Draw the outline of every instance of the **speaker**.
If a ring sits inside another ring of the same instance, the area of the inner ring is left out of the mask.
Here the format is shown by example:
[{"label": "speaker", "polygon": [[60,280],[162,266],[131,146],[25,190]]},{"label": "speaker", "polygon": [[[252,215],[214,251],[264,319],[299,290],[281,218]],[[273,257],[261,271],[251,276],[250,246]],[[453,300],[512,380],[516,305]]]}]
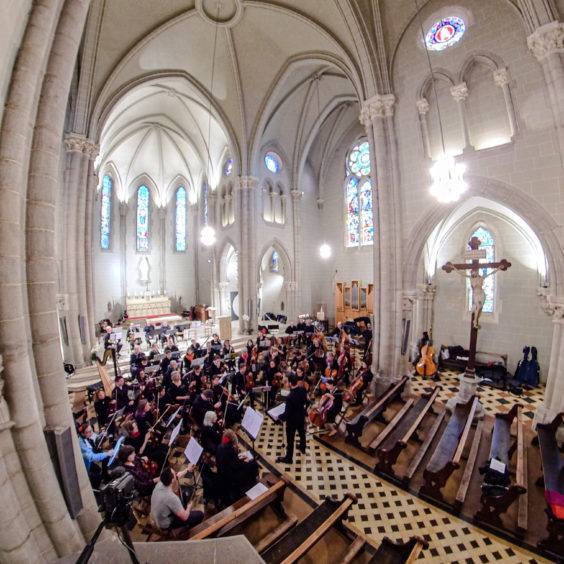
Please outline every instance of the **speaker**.
[{"label": "speaker", "polygon": [[409,319],[405,319],[404,317],[403,322],[403,334],[402,338],[401,355],[405,355],[407,349],[411,320]]},{"label": "speaker", "polygon": [[45,428],[44,433],[51,458],[69,512],[73,520],[79,514],[83,507],[75,464],[72,440],[72,432],[70,426],[63,429],[59,428]]}]

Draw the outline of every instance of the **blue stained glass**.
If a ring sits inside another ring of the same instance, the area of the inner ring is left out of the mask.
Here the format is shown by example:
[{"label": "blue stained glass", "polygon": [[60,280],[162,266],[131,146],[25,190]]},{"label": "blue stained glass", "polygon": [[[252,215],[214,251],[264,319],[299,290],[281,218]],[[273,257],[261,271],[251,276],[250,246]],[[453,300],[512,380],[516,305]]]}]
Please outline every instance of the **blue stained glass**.
[{"label": "blue stained glass", "polygon": [[203,187],[203,203],[204,221],[204,225],[207,225],[208,221],[208,187],[207,182],[204,182]]},{"label": "blue stained glass", "polygon": [[362,214],[361,237],[361,245],[373,244],[373,220],[372,197],[372,188],[370,179],[366,179],[362,184],[360,191],[360,199]]},{"label": "blue stained glass", "polygon": [[272,252],[271,265],[271,271],[274,272],[279,272],[279,256],[277,251],[276,250]]},{"label": "blue stained glass", "polygon": [[225,176],[229,176],[231,174],[233,167],[233,159],[231,158],[227,160],[225,164],[224,171]]},{"label": "blue stained glass", "polygon": [[176,193],[176,209],[175,226],[176,248],[177,252],[182,252],[186,250],[186,191],[184,187],[179,187]]},{"label": "blue stained glass", "polygon": [[451,16],[443,19],[433,25],[427,34],[425,40],[426,46],[428,50],[439,51],[443,50],[455,44],[461,39],[465,32],[466,28],[465,22],[460,18]]},{"label": "blue stained glass", "polygon": [[136,219],[137,233],[137,251],[148,251],[148,232],[149,210],[149,193],[148,189],[144,184],[138,188],[137,197],[137,215]]},{"label": "blue stained glass", "polygon": [[347,241],[347,246],[358,246],[360,241],[359,232],[359,206],[358,183],[358,179],[355,177],[351,177],[347,183],[346,191],[347,213],[346,223]]},{"label": "blue stained glass", "polygon": [[109,249],[110,243],[111,213],[111,205],[112,181],[109,175],[105,175],[102,182],[101,201],[101,249]]},{"label": "blue stained glass", "polygon": [[[480,260],[480,262],[495,262],[495,246],[493,237],[489,231],[482,227],[480,227],[473,232],[472,237],[476,237],[481,240],[480,250],[486,250],[486,258]],[[495,294],[495,274],[484,279],[483,287],[485,295],[485,299],[482,313],[493,313],[495,304],[494,298]],[[469,280],[467,280],[468,311],[471,311],[472,303],[472,289]],[[493,269],[482,269],[481,275],[485,275]],[[469,245],[467,248],[470,249]]]},{"label": "blue stained glass", "polygon": [[264,158],[265,164],[268,170],[273,173],[278,173],[280,169],[280,161],[278,155],[272,152],[268,152]]},{"label": "blue stained glass", "polygon": [[348,170],[353,174],[359,177],[370,175],[370,155],[368,142],[363,142],[353,148],[348,157]]}]

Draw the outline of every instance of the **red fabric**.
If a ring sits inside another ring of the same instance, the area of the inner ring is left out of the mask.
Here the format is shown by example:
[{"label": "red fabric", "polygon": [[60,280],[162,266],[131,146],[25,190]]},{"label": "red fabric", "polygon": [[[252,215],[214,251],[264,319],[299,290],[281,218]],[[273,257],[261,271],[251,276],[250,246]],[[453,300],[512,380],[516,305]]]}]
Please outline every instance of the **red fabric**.
[{"label": "red fabric", "polygon": [[222,442],[226,444],[230,442],[229,438],[225,436],[222,438]]}]

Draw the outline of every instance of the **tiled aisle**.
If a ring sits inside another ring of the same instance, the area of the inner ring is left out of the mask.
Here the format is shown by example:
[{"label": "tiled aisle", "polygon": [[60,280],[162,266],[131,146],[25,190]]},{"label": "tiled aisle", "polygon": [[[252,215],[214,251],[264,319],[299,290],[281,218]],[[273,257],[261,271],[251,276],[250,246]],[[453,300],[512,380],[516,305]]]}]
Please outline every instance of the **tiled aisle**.
[{"label": "tiled aisle", "polygon": [[349,511],[349,523],[378,546],[384,536],[388,536],[394,540],[405,540],[414,535],[423,536],[429,543],[429,548],[422,553],[420,559],[430,563],[482,563],[493,562],[516,563],[550,562],[525,550],[518,548],[434,507],[380,479],[369,472],[310,438],[306,455],[297,452],[291,465],[279,464],[275,462],[277,456],[283,455],[284,434],[282,426],[275,424],[266,416],[260,434],[255,444],[256,451],[282,473],[286,474],[297,487],[317,502],[329,496],[340,498],[349,491],[357,495],[358,501]]}]

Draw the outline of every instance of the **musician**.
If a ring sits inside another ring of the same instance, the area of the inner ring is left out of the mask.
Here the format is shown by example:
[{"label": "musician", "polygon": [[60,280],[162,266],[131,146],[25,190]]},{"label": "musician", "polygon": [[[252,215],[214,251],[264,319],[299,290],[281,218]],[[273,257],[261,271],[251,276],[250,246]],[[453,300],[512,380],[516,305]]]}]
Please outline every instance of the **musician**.
[{"label": "musician", "polygon": [[195,399],[192,406],[192,410],[191,414],[200,428],[203,424],[205,414],[209,411],[214,411],[215,408],[219,408],[221,403],[213,404],[213,391],[210,389],[204,389]]},{"label": "musician", "polygon": [[176,371],[172,373],[172,381],[170,386],[167,391],[167,393],[173,404],[176,404],[184,402],[190,399],[189,391],[186,385],[183,384],[181,380],[180,372]]},{"label": "musician", "polygon": [[139,431],[143,438],[144,438],[148,431],[152,426],[153,419],[152,406],[147,399],[140,399],[138,403],[134,418],[137,425]]},{"label": "musician", "polygon": [[125,431],[128,435],[124,441],[125,445],[133,447],[138,456],[142,458],[142,462],[146,463],[153,462],[155,467],[161,467],[164,463],[167,453],[167,448],[152,439],[151,433],[142,434],[135,420],[131,421],[127,421],[123,426]]},{"label": "musician", "polygon": [[151,516],[159,528],[163,530],[170,530],[181,527],[185,527],[190,528],[200,523],[204,519],[204,514],[200,511],[192,511],[192,502],[188,503],[185,508],[180,499],[172,490],[173,481],[181,478],[188,472],[194,471],[195,465],[190,463],[185,470],[177,473],[171,468],[167,466],[162,472],[159,481],[156,485],[151,496]]},{"label": "musician", "polygon": [[220,384],[220,375],[215,375],[212,379],[211,384],[211,388],[213,395],[213,402],[215,406],[219,401],[222,411],[225,407],[224,402],[227,398],[225,393],[224,395],[224,388]]},{"label": "musician", "polygon": [[169,350],[165,352],[165,358],[163,358],[160,364],[161,368],[163,374],[167,374],[166,373],[170,364],[173,359],[172,358],[172,351]]},{"label": "musician", "polygon": [[240,368],[242,364],[246,365],[249,369],[251,365],[251,358],[247,348],[242,349],[241,353],[238,359],[237,364],[238,368]]},{"label": "musician", "polygon": [[176,353],[174,352],[179,352],[179,349],[172,338],[172,337],[169,336],[164,344],[164,351],[170,350],[171,352]]},{"label": "musician", "polygon": [[221,498],[224,504],[229,504],[241,498],[247,490],[255,484],[258,476],[258,466],[256,460],[239,455],[237,439],[236,433],[229,429],[224,432],[221,444],[218,447],[216,453],[216,460],[219,482],[222,493]]},{"label": "musician", "polygon": [[221,347],[221,342],[218,334],[217,333],[213,333],[212,338],[212,347]]},{"label": "musician", "polygon": [[309,402],[305,387],[298,385],[298,377],[294,374],[289,374],[288,381],[290,388],[290,392],[286,400],[285,412],[278,419],[286,422],[286,455],[283,457],[278,457],[276,461],[288,464],[292,463],[293,457],[295,434],[297,430],[300,440],[299,450],[305,454],[306,450],[305,425],[306,407]]},{"label": "musician", "polygon": [[179,372],[178,361],[172,358],[166,371],[163,372],[163,376],[162,383],[167,389],[170,385],[173,372]]},{"label": "musician", "polygon": [[299,364],[304,362],[306,358],[299,348],[295,353],[293,358],[290,363],[290,367],[294,370],[296,369]]},{"label": "musician", "polygon": [[306,341],[309,341],[312,337],[315,331],[315,329],[313,325],[311,320],[307,319],[304,330],[304,334]]},{"label": "musician", "polygon": [[[107,461],[113,454],[113,450],[100,452],[96,452],[95,445],[99,436],[93,430],[90,424],[86,424],[78,427],[79,439],[79,444],[81,452],[88,474],[91,484],[94,489],[98,489],[104,476],[107,472],[106,465]],[[102,468],[97,464],[102,461]]]},{"label": "musician", "polygon": [[134,323],[130,323],[129,327],[126,333],[126,338],[130,345],[131,350],[133,350],[136,344],[140,344],[139,339],[137,339],[137,334]]},{"label": "musician", "polygon": [[156,342],[152,344],[150,353],[149,354],[149,360],[151,360],[151,361],[157,356],[161,354],[159,348],[158,342]]},{"label": "musician", "polygon": [[339,367],[337,361],[334,357],[332,353],[328,352],[325,361],[325,368],[324,373],[326,377],[332,377],[330,378],[336,377]]},{"label": "musician", "polygon": [[137,368],[143,359],[146,358],[145,353],[141,351],[140,345],[136,344],[132,347],[133,351],[130,356],[130,370],[133,375],[137,370]]},{"label": "musician", "polygon": [[[243,348],[243,352],[244,352],[246,348],[247,355],[250,357],[255,347],[255,345],[252,339],[248,339],[246,345],[244,350]],[[260,335],[258,338],[262,338]]]},{"label": "musician", "polygon": [[163,346],[168,341],[169,337],[171,338],[173,342],[175,342],[175,338],[174,333],[171,328],[166,321],[163,321],[161,327],[161,332],[160,339]]},{"label": "musician", "polygon": [[146,341],[149,346],[151,346],[151,338],[154,334],[155,330],[155,327],[153,323],[149,322],[144,328],[145,338]]},{"label": "musician", "polygon": [[201,348],[200,344],[198,343],[196,339],[192,338],[190,346],[195,354],[195,358],[199,358],[203,356],[204,352]]},{"label": "musician", "polygon": [[328,393],[324,396],[328,396],[328,400],[331,402],[330,406],[326,412],[326,427],[330,430],[328,437],[334,436],[337,432],[337,428],[335,421],[343,406],[343,396],[341,391],[336,384],[335,380],[331,379],[326,382]]},{"label": "musician", "polygon": [[129,399],[129,393],[130,389],[128,385],[125,384],[124,378],[122,375],[118,375],[116,379],[115,386],[113,393],[113,398],[116,403],[116,412],[124,407],[126,412],[134,412],[134,401]]},{"label": "musician", "polygon": [[315,365],[315,369],[321,371],[323,367],[325,360],[325,356],[326,352],[325,349],[320,341],[317,337],[314,337],[311,344],[309,345],[307,353],[312,359],[313,364]]},{"label": "musician", "polygon": [[104,349],[107,350],[116,349],[118,355],[121,350],[122,346],[121,342],[116,343],[112,336],[112,332],[113,330],[111,326],[106,328],[106,333],[104,337]]},{"label": "musician", "polygon": [[362,385],[356,393],[355,400],[351,405],[354,406],[358,406],[362,404],[362,400],[363,392],[367,389],[371,382],[373,378],[373,374],[370,368],[366,362],[362,360],[361,366],[357,375],[357,379],[358,377],[362,378]]},{"label": "musician", "polygon": [[225,367],[220,357],[216,356],[213,361],[208,373],[209,373],[210,379],[216,376],[216,375],[220,375],[225,371]]},{"label": "musician", "polygon": [[139,389],[140,393],[137,399],[139,402],[139,397],[143,398],[149,401],[153,401],[155,396],[155,378],[146,378],[145,371],[141,369],[138,374],[137,378],[139,385]]},{"label": "musician", "polygon": [[282,380],[282,375],[279,367],[277,366],[275,361],[271,359],[264,375],[265,385],[270,385],[272,389],[268,392],[266,392],[266,398],[265,407],[267,410],[274,406],[276,396],[280,388]]},{"label": "musician", "polygon": [[226,339],[223,344],[223,346],[220,353],[222,357],[224,357],[229,356],[235,352],[231,344],[229,339]]},{"label": "musician", "polygon": [[192,347],[188,347],[184,356],[182,360],[182,370],[183,374],[187,374],[191,369],[192,361],[194,360],[195,356]]},{"label": "musician", "polygon": [[210,411],[206,412],[203,421],[201,432],[201,445],[205,452],[215,455],[218,447],[221,442],[223,432],[218,423],[217,413],[211,409]]},{"label": "musician", "polygon": [[369,352],[373,336],[372,328],[370,323],[367,323],[366,329],[362,332],[362,335],[364,339],[364,345],[363,358],[366,358]]},{"label": "musician", "polygon": [[343,344],[340,349],[339,355],[337,359],[338,371],[338,378],[344,381],[344,382],[347,387],[350,383],[350,372],[352,368],[352,359],[350,353],[350,349]]},{"label": "musician", "polygon": [[336,326],[332,331],[329,336],[336,337],[339,342],[341,340],[344,330],[342,322],[339,321]]},{"label": "musician", "polygon": [[246,364],[242,363],[239,366],[239,370],[233,375],[231,383],[232,385],[232,394],[234,395],[238,394],[242,396],[246,395],[246,378],[248,369]]},{"label": "musician", "polygon": [[197,391],[199,392],[202,388],[202,380],[206,378],[203,372],[201,364],[193,365],[193,369],[185,375],[184,380],[188,385],[194,383]]},{"label": "musician", "polygon": [[110,409],[111,399],[106,396],[104,389],[99,389],[96,393],[96,398],[94,402],[94,407],[97,415],[98,427],[100,429],[106,425],[109,419],[109,413]]},{"label": "musician", "polygon": [[126,444],[121,446],[118,456],[119,461],[129,474],[133,475],[135,487],[140,496],[150,496],[152,493],[155,486],[159,482],[159,477],[154,477],[144,466],[142,461],[137,458],[134,447]]},{"label": "musician", "polygon": [[209,375],[209,371],[215,357],[215,354],[212,348],[212,346],[211,342],[207,342],[206,349],[204,357],[204,372]]}]

